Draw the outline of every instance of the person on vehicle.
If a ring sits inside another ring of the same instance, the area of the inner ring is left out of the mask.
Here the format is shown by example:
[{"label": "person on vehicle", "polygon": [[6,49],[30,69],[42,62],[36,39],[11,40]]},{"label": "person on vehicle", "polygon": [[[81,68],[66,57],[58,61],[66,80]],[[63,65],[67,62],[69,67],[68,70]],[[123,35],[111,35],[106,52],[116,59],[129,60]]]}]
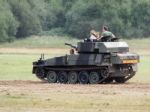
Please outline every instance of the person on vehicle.
[{"label": "person on vehicle", "polygon": [[90,41],[93,41],[91,42],[99,40],[99,32],[94,31],[96,30],[91,30],[90,33]]},{"label": "person on vehicle", "polygon": [[104,26],[103,29],[101,36],[101,40],[102,39],[106,41],[111,41],[111,39],[116,38],[114,34],[113,33],[109,31],[107,26]]}]

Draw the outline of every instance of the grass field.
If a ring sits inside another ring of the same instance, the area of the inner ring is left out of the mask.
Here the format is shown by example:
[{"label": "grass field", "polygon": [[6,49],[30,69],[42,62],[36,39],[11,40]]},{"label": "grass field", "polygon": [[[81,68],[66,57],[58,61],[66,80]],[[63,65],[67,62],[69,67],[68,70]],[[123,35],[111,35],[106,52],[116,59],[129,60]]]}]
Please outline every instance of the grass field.
[{"label": "grass field", "polygon": [[[73,38],[69,37],[65,37],[49,36],[43,36],[41,37],[37,36],[33,36],[25,39],[15,40],[15,41],[10,43],[6,43],[0,44],[0,48],[63,48],[67,47],[63,44],[66,42],[74,44],[76,44],[76,42],[80,41],[80,40]],[[148,38],[143,38],[141,39],[131,39],[129,40],[125,39],[121,39],[121,41],[127,41],[131,48],[140,49],[149,49],[150,47],[150,39]]]},{"label": "grass field", "polygon": [[[1,54],[0,57],[1,62],[0,67],[1,71],[0,69],[0,80],[36,80],[35,76],[32,75],[32,62],[35,61],[40,58],[40,55],[31,55],[27,54],[29,55],[19,54]],[[50,58],[52,56],[51,54]]]},{"label": "grass field", "polygon": [[[23,55],[25,54],[1,54],[0,57],[1,62],[0,67],[0,79],[3,80],[36,80],[35,76],[31,74],[32,70],[32,62],[35,60],[39,59],[40,55],[36,54],[28,55],[30,54]],[[149,66],[150,68],[150,56],[141,56],[141,58],[139,66],[139,70],[136,76],[130,81],[139,82],[150,82],[150,74],[149,76],[150,71]],[[46,58],[53,57],[57,55],[46,55],[45,59]]]},{"label": "grass field", "polygon": [[[140,58],[139,70],[135,76],[135,77],[125,84],[115,85],[117,84],[99,85],[71,85],[55,84],[51,84],[43,83],[36,78],[32,73],[32,62],[36,60],[40,57],[40,53],[46,53],[45,58],[48,58],[60,55],[65,55],[68,49],[64,48],[61,44],[65,42],[67,37],[63,40],[57,38],[55,41],[57,42],[48,41],[50,37],[46,37],[46,41],[39,40],[39,37],[33,37],[26,40],[19,40],[12,43],[6,43],[0,45],[0,112],[62,112],[136,112],[149,112],[150,108],[150,68],[150,39],[146,39],[138,40],[135,39],[131,40],[127,40],[130,45],[134,51],[141,55]],[[69,42],[74,43],[79,40],[70,39]],[[60,49],[56,49],[57,45]]]},{"label": "grass field", "polygon": [[63,48],[65,47],[64,43],[66,42],[70,43],[74,43],[74,44],[79,41],[79,40],[69,37],[62,37],[52,36],[54,37],[48,36],[50,37],[46,36],[41,36],[43,37],[35,36],[31,36],[33,37],[29,37],[25,39],[16,40],[16,41],[10,43],[6,43],[0,44],[1,49],[2,48],[6,47],[7,48],[15,47],[16,48],[60,48],[64,47]]}]

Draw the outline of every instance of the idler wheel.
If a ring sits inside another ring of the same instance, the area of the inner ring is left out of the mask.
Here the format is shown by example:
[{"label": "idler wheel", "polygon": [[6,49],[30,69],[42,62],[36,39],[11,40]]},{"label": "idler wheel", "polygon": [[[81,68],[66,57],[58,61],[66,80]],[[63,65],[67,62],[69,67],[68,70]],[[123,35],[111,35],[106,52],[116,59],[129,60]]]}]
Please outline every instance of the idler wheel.
[{"label": "idler wheel", "polygon": [[67,73],[62,71],[58,73],[58,82],[61,83],[65,83],[63,84],[67,83],[68,80]]},{"label": "idler wheel", "polygon": [[39,79],[44,81],[45,79],[44,80],[45,76],[45,72],[43,68],[36,68],[35,75],[36,73],[37,78],[39,78]]},{"label": "idler wheel", "polygon": [[56,72],[52,71],[49,71],[47,74],[47,79],[49,83],[56,83],[57,81],[57,76]]},{"label": "idler wheel", "polygon": [[100,76],[98,72],[91,72],[89,78],[89,82],[92,84],[98,84],[100,80]]},{"label": "idler wheel", "polygon": [[87,84],[89,81],[89,76],[87,72],[86,71],[82,71],[79,73],[79,77],[78,78],[80,83],[83,84]]},{"label": "idler wheel", "polygon": [[73,71],[71,71],[70,73],[69,71],[68,78],[68,82],[69,84],[73,84],[77,83],[78,79],[78,73]]}]

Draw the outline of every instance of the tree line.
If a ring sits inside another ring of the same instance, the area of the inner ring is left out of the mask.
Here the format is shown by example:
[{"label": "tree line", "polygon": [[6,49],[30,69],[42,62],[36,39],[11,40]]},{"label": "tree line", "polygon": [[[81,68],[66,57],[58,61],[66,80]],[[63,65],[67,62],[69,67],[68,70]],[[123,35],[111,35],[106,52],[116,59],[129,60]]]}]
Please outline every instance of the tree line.
[{"label": "tree line", "polygon": [[70,35],[77,38],[84,38],[88,36],[91,29],[94,29],[98,31],[101,31],[102,26],[105,25],[109,27],[109,28],[116,36],[129,38],[136,37],[150,37],[150,0],[0,0],[0,42],[11,41],[16,38],[23,38],[27,37],[31,35],[65,35]]}]

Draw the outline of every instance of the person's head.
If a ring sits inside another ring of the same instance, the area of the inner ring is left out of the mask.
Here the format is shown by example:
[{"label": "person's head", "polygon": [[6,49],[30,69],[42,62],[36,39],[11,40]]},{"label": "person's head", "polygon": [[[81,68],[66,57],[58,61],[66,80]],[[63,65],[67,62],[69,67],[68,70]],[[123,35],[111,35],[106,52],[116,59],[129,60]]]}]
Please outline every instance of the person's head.
[{"label": "person's head", "polygon": [[107,26],[104,26],[103,29],[103,31],[108,31],[109,30]]},{"label": "person's head", "polygon": [[90,33],[90,35],[95,35],[96,31],[95,30],[91,30]]},{"label": "person's head", "polygon": [[92,35],[96,37],[98,39],[100,35],[100,33],[95,31],[96,30],[91,30],[90,33],[90,35]]}]

